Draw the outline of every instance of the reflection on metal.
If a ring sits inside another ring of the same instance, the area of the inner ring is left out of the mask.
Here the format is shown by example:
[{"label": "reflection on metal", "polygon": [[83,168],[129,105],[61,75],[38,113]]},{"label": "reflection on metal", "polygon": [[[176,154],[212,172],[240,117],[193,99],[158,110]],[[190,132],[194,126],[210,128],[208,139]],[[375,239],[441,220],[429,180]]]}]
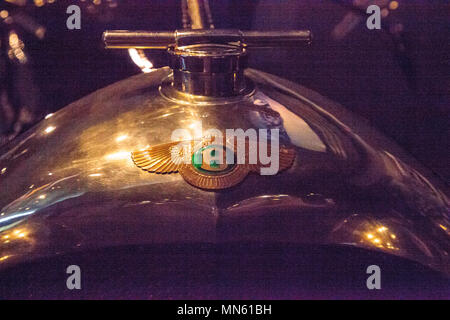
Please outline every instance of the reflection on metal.
[{"label": "reflection on metal", "polygon": [[0,262],[1,262],[9,258],[11,256],[7,255],[2,256],[0,258]]},{"label": "reflection on metal", "polygon": [[43,131],[47,134],[48,134],[52,132],[56,129],[54,126],[49,126]]},{"label": "reflection on metal", "polygon": [[23,42],[15,31],[10,31],[9,36],[9,43],[8,56],[11,60],[15,60],[24,65],[27,61],[27,55],[26,57],[24,50],[23,52],[24,47],[24,43]]},{"label": "reflection on metal", "polygon": [[139,49],[131,48],[127,50],[133,62],[140,68],[143,73],[148,73],[153,71],[154,70],[153,65],[148,59],[145,54],[143,50]]},{"label": "reflection on metal", "polygon": [[[254,103],[259,106],[264,110],[262,107],[266,107],[269,110],[276,111],[271,114],[261,112],[255,112],[253,115],[255,119],[253,121],[263,124],[266,122],[270,122],[273,126],[278,124],[279,125],[283,124],[282,128],[285,130],[292,144],[312,151],[325,152],[326,150],[326,146],[320,138],[302,118],[298,117],[281,104],[259,91],[254,96]],[[282,118],[284,120],[282,124],[280,120]],[[335,141],[339,141],[339,139],[335,139]]]},{"label": "reflection on metal", "polygon": [[204,10],[201,0],[187,0],[187,8],[191,23],[190,22],[190,27],[193,29],[205,29],[206,25],[205,20]]}]

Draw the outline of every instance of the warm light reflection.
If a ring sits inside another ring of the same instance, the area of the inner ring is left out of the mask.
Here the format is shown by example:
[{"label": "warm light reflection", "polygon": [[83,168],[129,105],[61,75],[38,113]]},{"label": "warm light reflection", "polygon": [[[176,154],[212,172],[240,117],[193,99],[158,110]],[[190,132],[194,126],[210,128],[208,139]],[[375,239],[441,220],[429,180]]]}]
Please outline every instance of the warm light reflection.
[{"label": "warm light reflection", "polygon": [[27,58],[24,51],[23,52],[24,44],[20,39],[18,35],[15,31],[11,31],[9,34],[9,44],[8,57],[12,60],[16,59],[15,60],[19,61],[19,63],[23,64],[27,62]]},{"label": "warm light reflection", "polygon": [[450,235],[450,231],[448,230],[449,228],[448,227],[443,225],[444,224],[439,224],[439,227],[446,232],[446,233]]},{"label": "warm light reflection", "polygon": [[121,135],[116,138],[116,142],[121,142],[127,139],[128,137],[128,135]]},{"label": "warm light reflection", "polygon": [[199,121],[194,121],[194,122],[189,125],[188,124],[189,129],[196,130],[201,129],[201,122]]},{"label": "warm light reflection", "polygon": [[7,244],[15,240],[27,240],[27,237],[29,233],[25,228],[20,228],[22,229],[17,229],[13,231],[6,233],[5,234],[1,236],[1,241],[3,244]]},{"label": "warm light reflection", "polygon": [[54,126],[50,126],[48,127],[44,130],[46,134],[47,133],[48,134],[52,132],[56,129]]},{"label": "warm light reflection", "polygon": [[103,175],[99,173],[94,173],[96,174],[90,174],[89,177],[99,177]]},{"label": "warm light reflection", "polygon": [[397,1],[391,1],[389,4],[389,9],[392,10],[396,10],[399,6],[399,2]]},{"label": "warm light reflection", "polygon": [[45,117],[45,119],[49,119],[50,118],[55,114],[51,113],[49,115],[48,113]]},{"label": "warm light reflection", "polygon": [[147,58],[144,53],[143,50],[132,48],[128,50],[129,54],[133,62],[140,68],[142,72],[147,73],[151,72],[154,70],[153,65]]},{"label": "warm light reflection", "polygon": [[361,242],[368,242],[369,244],[383,249],[398,250],[399,248],[393,245],[392,241],[395,241],[396,237],[395,234],[391,233],[387,234],[388,229],[389,231],[388,227],[382,225],[378,225],[374,226],[372,224],[364,234],[365,235]]},{"label": "warm light reflection", "polygon": [[0,171],[0,175],[1,173],[2,175],[6,172],[7,168],[6,167],[4,168]]},{"label": "warm light reflection", "polygon": [[130,152],[124,151],[120,151],[120,152],[109,154],[104,157],[108,160],[121,160],[130,158]]},{"label": "warm light reflection", "polygon": [[0,262],[1,262],[9,258],[11,256],[9,255],[5,255],[1,257],[0,258]]}]

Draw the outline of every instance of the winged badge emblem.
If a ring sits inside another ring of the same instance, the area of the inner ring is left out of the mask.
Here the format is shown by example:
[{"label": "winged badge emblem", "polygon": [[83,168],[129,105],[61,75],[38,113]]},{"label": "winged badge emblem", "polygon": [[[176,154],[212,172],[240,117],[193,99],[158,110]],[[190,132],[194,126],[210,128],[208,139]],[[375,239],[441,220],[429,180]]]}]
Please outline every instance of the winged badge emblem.
[{"label": "winged badge emblem", "polygon": [[[234,151],[239,149],[237,141],[230,145],[225,140],[219,141],[214,138],[204,138],[199,140],[179,141],[156,145],[143,150],[132,152],[132,159],[136,166],[150,173],[157,174],[172,174],[179,173],[187,182],[196,187],[209,190],[218,190],[228,188],[236,185],[245,179],[248,174],[252,172],[257,173],[265,166],[258,158],[256,161],[251,161],[250,152],[258,152],[257,147],[251,148],[249,141],[245,141],[245,152],[241,153]],[[295,158],[295,152],[292,147],[284,146],[279,146],[279,167],[278,172],[285,170],[292,166]],[[237,159],[239,154],[242,159]]]}]

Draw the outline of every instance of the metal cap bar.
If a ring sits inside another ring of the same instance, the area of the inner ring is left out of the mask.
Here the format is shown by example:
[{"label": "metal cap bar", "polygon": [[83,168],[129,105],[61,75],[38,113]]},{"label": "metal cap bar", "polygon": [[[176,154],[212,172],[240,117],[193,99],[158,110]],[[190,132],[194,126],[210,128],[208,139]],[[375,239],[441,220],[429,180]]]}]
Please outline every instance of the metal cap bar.
[{"label": "metal cap bar", "polygon": [[152,49],[166,49],[170,46],[177,46],[183,43],[183,45],[201,43],[218,43],[237,41],[249,48],[297,47],[304,46],[311,43],[312,39],[312,33],[308,30],[280,31],[245,31],[231,30],[204,29],[200,30],[183,30],[172,32],[127,31],[121,30],[104,31],[103,38],[106,48],[129,48]]},{"label": "metal cap bar", "polygon": [[140,49],[167,49],[169,45],[175,43],[175,37],[174,32],[162,32],[140,31],[112,30],[103,32],[103,41],[107,49],[139,48]]}]

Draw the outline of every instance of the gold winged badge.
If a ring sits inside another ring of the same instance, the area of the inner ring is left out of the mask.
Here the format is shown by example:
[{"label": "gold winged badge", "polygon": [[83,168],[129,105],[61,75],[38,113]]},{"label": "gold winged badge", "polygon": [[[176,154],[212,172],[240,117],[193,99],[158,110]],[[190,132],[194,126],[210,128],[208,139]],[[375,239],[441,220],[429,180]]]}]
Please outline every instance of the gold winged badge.
[{"label": "gold winged badge", "polygon": [[[237,143],[234,144],[234,149],[228,147],[226,142],[218,143],[214,141],[214,138],[205,138],[200,140],[183,141],[179,141],[152,146],[144,150],[132,152],[132,159],[136,166],[148,172],[158,174],[165,174],[180,173],[183,178],[192,185],[202,189],[217,190],[231,187],[241,182],[251,172],[260,172],[260,168],[265,167],[258,159],[255,164],[248,163],[249,155],[249,144],[246,140],[245,155],[245,162],[237,161],[235,150],[237,150]],[[284,146],[280,146],[279,151],[279,172],[292,166],[295,157],[295,152],[292,148]],[[230,157],[234,160],[229,161]]]}]

